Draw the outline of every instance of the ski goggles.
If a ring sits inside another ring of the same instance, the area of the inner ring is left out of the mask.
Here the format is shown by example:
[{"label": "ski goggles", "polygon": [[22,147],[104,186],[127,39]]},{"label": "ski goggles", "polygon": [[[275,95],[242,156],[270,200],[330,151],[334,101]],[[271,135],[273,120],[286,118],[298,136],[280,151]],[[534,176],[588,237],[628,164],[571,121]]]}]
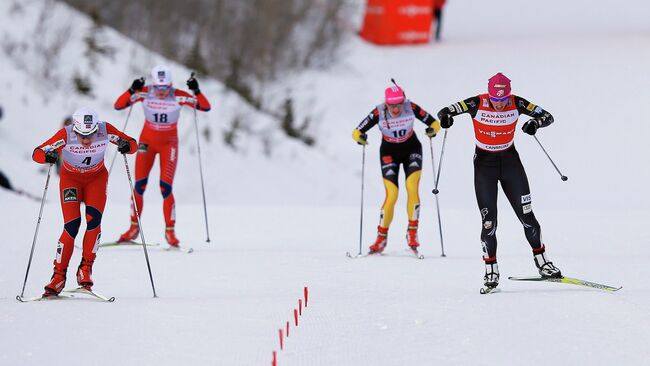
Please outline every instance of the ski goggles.
[{"label": "ski goggles", "polygon": [[159,91],[168,91],[171,87],[171,85],[155,85],[153,86],[154,90]]},{"label": "ski goggles", "polygon": [[494,97],[490,96],[489,95],[490,100],[495,102],[499,102],[507,100],[510,96],[509,95],[499,98]]}]

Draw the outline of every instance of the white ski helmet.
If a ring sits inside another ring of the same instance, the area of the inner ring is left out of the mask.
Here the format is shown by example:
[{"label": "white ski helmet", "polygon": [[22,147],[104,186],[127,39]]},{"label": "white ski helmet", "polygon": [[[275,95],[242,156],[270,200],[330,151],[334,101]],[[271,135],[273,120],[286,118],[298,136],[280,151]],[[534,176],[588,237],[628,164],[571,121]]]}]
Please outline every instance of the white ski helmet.
[{"label": "white ski helmet", "polygon": [[170,70],[168,66],[162,65],[158,65],[152,68],[151,74],[154,86],[161,85],[172,85],[172,75]]},{"label": "white ski helmet", "polygon": [[78,109],[73,113],[72,117],[73,131],[81,135],[86,136],[92,135],[94,133],[98,130],[98,117],[96,112],[89,108],[83,107]]}]

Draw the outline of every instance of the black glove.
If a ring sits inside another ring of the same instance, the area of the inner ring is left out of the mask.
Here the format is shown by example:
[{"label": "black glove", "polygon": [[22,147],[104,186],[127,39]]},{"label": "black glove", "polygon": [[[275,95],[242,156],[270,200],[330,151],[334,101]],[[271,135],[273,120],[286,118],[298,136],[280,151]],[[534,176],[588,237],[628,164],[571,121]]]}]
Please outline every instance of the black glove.
[{"label": "black glove", "polygon": [[51,150],[53,151],[49,151],[45,152],[45,162],[48,163],[52,164],[56,164],[59,156],[59,153],[55,150]]},{"label": "black glove", "polygon": [[200,93],[199,84],[196,78],[195,77],[191,77],[191,78],[187,80],[186,84],[189,89],[193,91],[195,95],[198,95]]},{"label": "black glove", "polygon": [[118,151],[122,154],[126,154],[130,152],[130,142],[124,139],[119,139],[118,142]]},{"label": "black glove", "polygon": [[453,118],[451,115],[447,114],[440,116],[440,121],[441,127],[445,129],[450,128],[453,124]]},{"label": "black glove", "polygon": [[359,140],[356,142],[360,145],[367,145],[368,143],[367,138],[368,138],[367,134],[363,133],[359,135]]},{"label": "black glove", "polygon": [[144,77],[142,77],[138,79],[135,79],[132,83],[131,88],[130,86],[129,91],[132,95],[133,94],[138,91],[141,91],[143,88],[145,84],[145,80]]},{"label": "black glove", "polygon": [[523,127],[522,125],[522,130],[526,133],[530,135],[535,135],[536,132],[540,125],[539,121],[536,119],[531,119],[524,123]]}]

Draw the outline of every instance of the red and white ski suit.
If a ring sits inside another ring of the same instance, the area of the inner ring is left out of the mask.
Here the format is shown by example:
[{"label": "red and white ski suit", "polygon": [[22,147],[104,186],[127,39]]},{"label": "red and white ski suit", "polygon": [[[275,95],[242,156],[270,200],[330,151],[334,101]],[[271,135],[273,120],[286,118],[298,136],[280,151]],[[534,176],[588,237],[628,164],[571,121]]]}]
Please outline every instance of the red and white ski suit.
[{"label": "red and white ski suit", "polygon": [[60,172],[60,199],[64,220],[64,229],[59,239],[57,247],[57,254],[54,264],[56,268],[64,272],[67,268],[74,248],[74,241],[78,233],[81,222],[80,204],[84,201],[87,226],[83,241],[83,249],[82,256],[84,260],[94,261],[101,233],[101,222],[106,200],[106,191],[108,176],[104,163],[104,155],[109,142],[117,145],[120,139],[129,141],[130,147],[130,154],[135,153],[137,146],[136,140],[123,133],[109,123],[100,121],[98,125],[98,130],[90,147],[84,147],[79,141],[71,126],[67,126],[61,129],[57,133],[34,150],[32,157],[35,162],[44,164],[47,151],[57,150],[62,159],[62,168]]},{"label": "red and white ski suit", "polygon": [[[143,208],[143,197],[148,181],[149,174],[154,162],[156,155],[159,155],[160,167],[160,187],[163,198],[163,213],[167,228],[175,226],[175,202],[172,189],[178,158],[178,140],[177,125],[182,107],[187,106],[203,111],[209,111],[212,107],[202,92],[194,96],[182,90],[172,88],[167,98],[157,98],[152,87],[145,86],[141,92],[132,93],[128,90],[121,95],[115,103],[115,109],[120,110],[128,107],[138,102],[142,103],[145,116],[145,123],[139,139],[138,153],[136,157],[134,194],[138,207],[138,212],[142,216]],[[132,208],[131,219],[132,224],[138,221]]]}]

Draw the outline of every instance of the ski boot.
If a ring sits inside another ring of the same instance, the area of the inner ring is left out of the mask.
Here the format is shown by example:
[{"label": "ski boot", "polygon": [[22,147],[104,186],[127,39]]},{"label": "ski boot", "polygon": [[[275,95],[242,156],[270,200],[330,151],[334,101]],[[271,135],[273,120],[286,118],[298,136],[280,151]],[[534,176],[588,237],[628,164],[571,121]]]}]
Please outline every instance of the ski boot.
[{"label": "ski boot", "polygon": [[554,266],[552,262],[548,261],[545,254],[545,250],[542,249],[542,251],[538,253],[534,253],[534,258],[535,264],[538,269],[540,276],[547,278],[562,278],[561,270]]},{"label": "ski boot", "polygon": [[139,233],[139,227],[137,222],[132,221],[131,224],[130,228],[124,233],[120,236],[117,242],[119,243],[132,241],[138,237]]},{"label": "ski boot", "polygon": [[165,234],[165,238],[167,242],[171,247],[175,247],[178,248],[179,246],[179,241],[175,235],[174,226],[167,226],[166,229]]},{"label": "ski boot", "polygon": [[92,267],[95,260],[90,260],[82,259],[82,260],[78,268],[77,275],[77,281],[79,285],[89,291],[90,291],[94,283],[91,277],[92,273]]},{"label": "ski boot", "polygon": [[485,267],[484,284],[487,289],[493,289],[497,287],[499,283],[499,276],[498,263],[494,262],[492,263],[485,263]]},{"label": "ski boot", "polygon": [[63,289],[65,285],[66,279],[66,270],[58,268],[55,265],[54,271],[49,284],[44,287],[45,292],[43,293],[42,297],[48,297],[57,296]]},{"label": "ski boot", "polygon": [[380,253],[383,251],[387,244],[387,238],[388,228],[385,228],[381,226],[378,226],[378,229],[377,238],[374,244],[369,247],[369,254],[373,254]]},{"label": "ski boot", "polygon": [[418,220],[409,220],[409,223],[406,236],[407,242],[409,247],[412,251],[417,252],[420,244],[419,243],[417,235],[418,224]]}]

